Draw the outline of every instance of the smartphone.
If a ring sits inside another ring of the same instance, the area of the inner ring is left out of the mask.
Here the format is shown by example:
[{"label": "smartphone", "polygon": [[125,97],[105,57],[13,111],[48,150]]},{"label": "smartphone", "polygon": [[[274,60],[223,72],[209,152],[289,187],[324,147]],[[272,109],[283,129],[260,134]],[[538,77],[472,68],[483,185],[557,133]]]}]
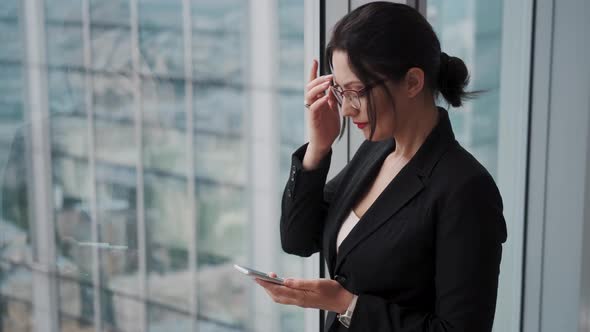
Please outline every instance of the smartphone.
[{"label": "smartphone", "polygon": [[273,283],[281,285],[283,285],[284,281],[283,279],[278,277],[274,278],[269,276],[265,273],[246,267],[238,265],[239,264],[234,264],[234,268],[235,268],[239,271],[251,277],[260,279]]}]

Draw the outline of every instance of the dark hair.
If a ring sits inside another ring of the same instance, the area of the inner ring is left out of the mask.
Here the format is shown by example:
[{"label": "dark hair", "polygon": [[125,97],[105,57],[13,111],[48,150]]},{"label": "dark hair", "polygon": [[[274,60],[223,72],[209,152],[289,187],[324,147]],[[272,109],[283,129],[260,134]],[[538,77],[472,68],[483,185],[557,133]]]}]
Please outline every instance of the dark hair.
[{"label": "dark hair", "polygon": [[[421,68],[425,76],[425,87],[436,97],[440,93],[448,103],[454,107],[459,107],[465,99],[472,97],[477,93],[466,92],[465,88],[469,81],[468,71],[463,61],[456,57],[452,57],[441,51],[440,43],[432,27],[422,15],[412,7],[402,4],[380,1],[367,4],[359,7],[342,18],[335,26],[325,52],[325,57],[328,68],[333,69],[332,56],[336,50],[347,51],[349,63],[353,72],[365,85],[381,80],[401,81],[411,67]],[[372,138],[376,125],[376,114],[370,94],[367,95],[368,113]],[[342,121],[341,137],[344,132],[346,121]]]}]

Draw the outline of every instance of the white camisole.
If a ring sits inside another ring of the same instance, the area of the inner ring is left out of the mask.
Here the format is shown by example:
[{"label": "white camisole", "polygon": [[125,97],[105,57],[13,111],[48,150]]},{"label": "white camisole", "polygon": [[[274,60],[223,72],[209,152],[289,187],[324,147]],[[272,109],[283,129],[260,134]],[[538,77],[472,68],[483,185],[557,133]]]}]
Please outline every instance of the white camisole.
[{"label": "white camisole", "polygon": [[359,221],[360,220],[353,210],[351,209],[350,213],[347,218],[341,226],[341,227],[337,236],[337,249],[336,247],[337,253],[340,246],[343,241],[349,234]]}]

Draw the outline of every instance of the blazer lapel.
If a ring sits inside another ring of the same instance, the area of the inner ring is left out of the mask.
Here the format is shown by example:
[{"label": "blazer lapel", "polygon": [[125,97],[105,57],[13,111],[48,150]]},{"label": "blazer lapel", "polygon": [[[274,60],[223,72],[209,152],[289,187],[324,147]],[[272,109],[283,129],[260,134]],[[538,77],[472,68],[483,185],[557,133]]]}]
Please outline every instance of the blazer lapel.
[{"label": "blazer lapel", "polygon": [[335,209],[335,214],[331,217],[329,223],[327,221],[324,239],[324,247],[327,248],[327,261],[330,272],[333,272],[336,261],[336,242],[338,232],[345,218],[352,208],[354,204],[364,192],[363,190],[358,190],[358,188],[368,188],[371,184],[378,172],[384,160],[393,149],[396,144],[392,139],[388,141],[377,143],[381,146],[376,147],[376,151],[370,155],[364,157],[367,161],[354,168],[351,172],[351,177],[350,184],[344,188],[345,193]]},{"label": "blazer lapel", "polygon": [[335,265],[334,271],[338,271],[343,260],[352,249],[386,222],[404,206],[410,200],[423,189],[424,185],[415,170],[408,163],[388,185],[362,217],[350,233],[343,241],[340,246]]},{"label": "blazer lapel", "polygon": [[384,144],[385,148],[380,148],[370,164],[362,168],[367,170],[357,179],[351,179],[351,185],[346,188],[347,193],[342,200],[342,204],[337,207],[335,217],[327,226],[325,239],[328,243],[323,244],[328,247],[328,265],[332,274],[336,274],[345,257],[363,240],[374,232],[402,208],[425,187],[429,177],[436,164],[447,149],[455,139],[450,122],[447,111],[439,106],[439,122],[427,138],[415,155],[387,186],[340,245],[337,255],[336,252],[336,239],[344,217],[348,214],[361,195],[365,193],[374,179],[384,160],[395,146],[395,142]]}]

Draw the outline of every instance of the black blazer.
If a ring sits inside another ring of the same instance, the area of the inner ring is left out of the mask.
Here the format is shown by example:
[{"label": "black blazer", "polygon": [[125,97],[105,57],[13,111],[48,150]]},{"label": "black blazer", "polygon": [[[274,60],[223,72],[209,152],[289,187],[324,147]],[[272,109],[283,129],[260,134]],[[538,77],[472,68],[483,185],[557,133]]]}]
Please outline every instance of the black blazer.
[{"label": "black blazer", "polygon": [[326,184],[331,157],[331,152],[321,162],[319,168],[309,171],[301,168],[307,145],[302,146],[293,154],[291,173],[283,195],[280,228],[281,241],[284,252],[306,257],[321,250],[325,255],[330,277],[341,283],[344,288],[359,296],[349,330],[339,323],[334,312],[329,312],[325,323],[326,331],[457,331],[480,332],[491,331],[495,310],[502,243],[506,241],[507,233],[502,211],[502,200],[494,180],[482,165],[455,140],[447,111],[439,107],[439,122],[415,155],[384,190],[342,243],[336,255],[336,239],[340,226],[351,209],[369,188],[387,155],[396,148],[394,139],[376,142],[365,141],[345,168]]}]

